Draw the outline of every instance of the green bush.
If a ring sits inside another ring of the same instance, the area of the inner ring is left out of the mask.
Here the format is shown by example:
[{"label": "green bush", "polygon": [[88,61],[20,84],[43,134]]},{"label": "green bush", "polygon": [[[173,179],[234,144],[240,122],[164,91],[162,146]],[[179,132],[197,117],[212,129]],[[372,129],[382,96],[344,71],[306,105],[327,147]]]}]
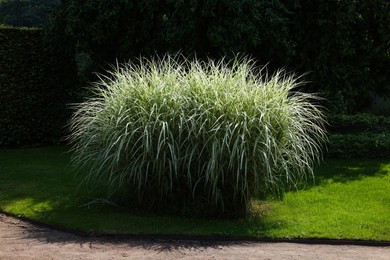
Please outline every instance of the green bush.
[{"label": "green bush", "polygon": [[250,61],[245,59],[228,62],[180,61],[181,57],[166,56],[163,60],[152,61],[143,59],[136,65],[132,63],[116,68],[109,78],[104,78],[94,88],[96,97],[78,105],[71,123],[71,140],[74,152],[73,162],[81,172],[87,172],[86,180],[94,182],[100,181],[108,186],[110,196],[116,192],[124,192],[137,199],[142,206],[157,209],[171,209],[171,204],[180,211],[198,215],[237,216],[245,214],[250,200],[260,192],[281,192],[305,180],[312,172],[312,164],[321,154],[320,144],[324,137],[322,113],[313,102],[317,97],[295,91],[299,84],[296,78],[280,72],[269,78]]},{"label": "green bush", "polygon": [[26,145],[56,142],[63,134],[64,129],[69,114],[66,110],[66,104],[69,100],[70,93],[76,81],[72,74],[72,58],[60,52],[46,52],[43,39],[44,35],[42,30],[31,28],[17,28],[0,26],[0,109],[1,113],[0,120],[0,146]]},{"label": "green bush", "polygon": [[344,134],[334,134],[329,136],[329,140],[328,149],[326,156],[332,158],[383,158],[390,159],[390,136],[389,132],[385,133],[380,133],[376,134],[368,133]]},{"label": "green bush", "polygon": [[390,126],[390,117],[373,115],[374,114],[361,114],[350,115],[340,114],[332,114],[326,117],[329,124],[328,128],[328,132],[332,134],[340,134],[347,133],[345,134],[360,133],[373,133],[371,134],[380,133],[385,133],[389,132]]},{"label": "green bush", "polygon": [[389,133],[390,125],[390,117],[371,115],[373,114],[337,115],[332,114],[327,117],[328,123],[329,140],[328,149],[326,156],[332,158],[390,158],[390,137]]}]

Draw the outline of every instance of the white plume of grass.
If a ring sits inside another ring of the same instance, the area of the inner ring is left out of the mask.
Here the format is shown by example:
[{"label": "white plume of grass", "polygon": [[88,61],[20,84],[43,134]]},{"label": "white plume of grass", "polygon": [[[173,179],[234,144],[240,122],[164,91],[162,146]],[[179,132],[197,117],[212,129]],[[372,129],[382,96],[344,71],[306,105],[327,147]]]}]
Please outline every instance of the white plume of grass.
[{"label": "white plume of grass", "polygon": [[317,96],[297,91],[301,83],[298,78],[280,71],[269,77],[248,58],[216,62],[189,61],[180,56],[168,56],[154,60],[140,59],[138,63],[130,63],[117,67],[93,87],[96,96],[78,105],[71,122],[71,133],[70,138],[74,152],[73,161],[77,168],[87,173],[86,180],[90,182],[103,181],[109,190],[124,189],[137,196],[141,202],[155,199],[174,198],[181,200],[183,196],[215,207],[222,212],[238,208],[247,210],[249,200],[262,191],[282,192],[286,188],[296,186],[312,175],[314,163],[321,158],[321,146],[327,135],[323,129],[324,118],[317,101]]}]

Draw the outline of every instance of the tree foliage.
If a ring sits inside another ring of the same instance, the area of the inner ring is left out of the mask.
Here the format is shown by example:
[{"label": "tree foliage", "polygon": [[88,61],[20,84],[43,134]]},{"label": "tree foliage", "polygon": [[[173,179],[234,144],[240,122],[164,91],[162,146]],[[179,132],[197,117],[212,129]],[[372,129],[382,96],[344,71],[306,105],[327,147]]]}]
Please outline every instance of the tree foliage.
[{"label": "tree foliage", "polygon": [[314,2],[307,0],[288,1],[284,0],[265,1],[247,0],[202,0],[198,1],[166,0],[159,1],[141,0],[137,1],[127,0],[64,0],[55,14],[50,31],[65,47],[70,44],[77,46],[78,51],[90,55],[96,70],[100,67],[118,60],[122,62],[135,57],[181,51],[187,56],[208,57],[232,56],[237,53],[249,54],[262,64],[268,63],[271,70],[283,66],[300,73],[310,72],[307,77],[311,90],[320,91],[329,101],[327,105],[335,112],[353,112],[367,107],[371,100],[369,93],[385,94],[390,92],[390,81],[387,69],[390,65],[390,2],[383,0],[366,1],[362,0],[347,1],[333,0],[321,0]]},{"label": "tree foliage", "polygon": [[60,0],[4,0],[0,2],[0,23],[6,24],[14,26],[24,27],[41,26],[47,24],[51,11],[58,6]]},{"label": "tree foliage", "polygon": [[295,42],[294,67],[302,72],[310,71],[309,78],[312,82],[312,88],[322,91],[328,99],[329,106],[335,111],[342,112],[349,112],[358,111],[368,106],[371,100],[370,93],[385,94],[390,92],[390,78],[388,72],[390,65],[390,2],[385,0],[366,1],[362,0],[348,1],[331,0],[314,2],[307,0],[300,0],[298,5],[289,7],[292,12],[290,32]]},{"label": "tree foliage", "polygon": [[[64,28],[67,36],[75,41],[81,51],[91,53],[95,62],[111,62],[117,59],[121,61],[127,60],[132,57],[160,53],[181,51],[185,54],[191,55],[195,52],[198,57],[217,57],[250,51],[265,53],[269,60],[282,63],[276,59],[285,57],[289,49],[286,23],[284,18],[286,11],[279,1],[268,2],[251,0],[239,1],[224,0],[198,1],[187,1],[167,0],[158,2],[147,0],[136,1],[120,0],[88,0],[84,1],[68,0],[63,2],[55,17],[58,26],[57,34],[61,34]],[[279,47],[276,54],[274,49],[268,48],[270,41]]]}]

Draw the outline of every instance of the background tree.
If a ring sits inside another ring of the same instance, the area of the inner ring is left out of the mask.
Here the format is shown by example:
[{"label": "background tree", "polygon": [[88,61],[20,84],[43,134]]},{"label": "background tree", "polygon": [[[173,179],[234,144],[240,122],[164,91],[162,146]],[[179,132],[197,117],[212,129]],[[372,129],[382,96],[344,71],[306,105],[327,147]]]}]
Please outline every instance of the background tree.
[{"label": "background tree", "polygon": [[390,64],[390,2],[385,0],[363,1],[320,0],[315,3],[307,0],[286,1],[282,0],[267,1],[243,0],[207,0],[193,1],[171,0],[156,1],[144,0],[135,1],[127,0],[64,0],[55,14],[50,29],[51,39],[58,42],[63,49],[73,44],[79,54],[86,54],[92,63],[91,71],[102,71],[110,63],[126,61],[134,57],[180,51],[187,56],[208,57],[216,58],[243,53],[250,55],[262,64],[268,63],[270,71],[281,66],[299,73],[310,72],[305,78],[312,83],[307,85],[311,91],[319,91],[328,101],[325,105],[336,113],[358,112],[368,108],[375,94],[384,95],[390,93],[390,77],[388,71]]},{"label": "background tree", "polygon": [[[69,0],[63,1],[54,18],[56,35],[62,37],[64,30],[67,37],[76,44],[80,52],[89,53],[95,65],[102,65],[117,61],[126,61],[130,58],[135,57],[181,51],[187,56],[210,57],[232,56],[236,53],[253,52],[264,54],[267,58],[261,59],[279,66],[285,63],[285,58],[290,49],[285,19],[286,11],[280,1],[258,1],[252,0],[238,1],[226,0],[196,1],[181,1],[173,0],[157,1],[143,0],[139,1],[117,0],[90,0],[84,1]],[[278,46],[277,53],[269,47],[271,41],[273,46]]]},{"label": "background tree", "polygon": [[0,3],[0,23],[16,26],[32,27],[33,26],[42,26],[47,24],[51,11],[59,5],[60,0],[2,0]]},{"label": "background tree", "polygon": [[381,0],[369,1],[360,0],[354,1],[341,1],[337,0],[317,1],[300,0],[289,6],[290,14],[290,34],[295,44],[295,49],[291,66],[300,72],[310,72],[306,77],[312,82],[311,89],[317,91],[321,91],[328,100],[328,105],[334,112],[357,112],[367,108],[372,101],[373,93],[384,95],[390,93],[390,79],[388,71],[390,64],[390,2]]}]

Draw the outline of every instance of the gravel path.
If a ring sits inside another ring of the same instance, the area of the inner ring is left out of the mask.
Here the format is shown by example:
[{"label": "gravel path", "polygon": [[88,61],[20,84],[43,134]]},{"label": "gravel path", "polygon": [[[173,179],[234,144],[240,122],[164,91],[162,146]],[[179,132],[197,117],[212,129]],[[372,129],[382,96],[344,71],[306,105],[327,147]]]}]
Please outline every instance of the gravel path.
[{"label": "gravel path", "polygon": [[218,242],[187,240],[141,239],[127,238],[85,237],[40,226],[4,215],[0,213],[0,259],[100,259],[229,259],[350,259],[383,259],[390,260],[390,246],[371,246],[310,244],[284,243],[278,243],[231,241]]}]

